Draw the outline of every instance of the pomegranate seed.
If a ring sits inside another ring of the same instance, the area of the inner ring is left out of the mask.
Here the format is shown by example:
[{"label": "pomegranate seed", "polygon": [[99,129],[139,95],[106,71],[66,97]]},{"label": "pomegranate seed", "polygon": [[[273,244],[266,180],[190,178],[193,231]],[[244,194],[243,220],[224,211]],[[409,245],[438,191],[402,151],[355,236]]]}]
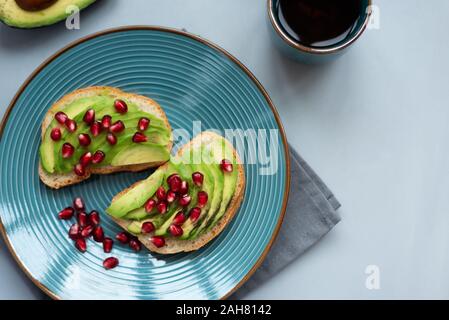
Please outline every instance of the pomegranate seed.
[{"label": "pomegranate seed", "polygon": [[146,118],[147,117],[144,117],[140,118],[140,119],[138,123],[138,130],[143,131],[145,131],[148,127],[150,123],[150,119]]},{"label": "pomegranate seed", "polygon": [[112,250],[114,241],[110,238],[106,237],[105,239],[104,237],[103,244],[103,249],[105,253],[110,253]]},{"label": "pomegranate seed", "polygon": [[114,101],[114,106],[117,111],[117,112],[122,114],[127,112],[128,111],[128,107],[126,103],[122,100],[118,99]]},{"label": "pomegranate seed", "polygon": [[192,175],[192,179],[194,184],[197,186],[201,186],[203,183],[204,177],[202,173],[198,172],[194,172]]},{"label": "pomegranate seed", "polygon": [[70,239],[75,240],[79,238],[80,238],[80,229],[79,225],[75,223],[70,227],[69,232],[68,234]]},{"label": "pomegranate seed", "polygon": [[205,191],[201,191],[199,192],[198,193],[198,203],[200,207],[204,207],[206,204],[208,200],[208,195]]},{"label": "pomegranate seed", "polygon": [[79,227],[83,228],[90,224],[89,223],[88,215],[84,212],[80,212],[77,214],[77,218],[78,224],[81,226]]},{"label": "pomegranate seed", "polygon": [[119,262],[119,260],[117,258],[113,257],[107,257],[103,262],[103,267],[107,270],[112,269],[118,266]]},{"label": "pomegranate seed", "polygon": [[78,137],[79,143],[82,146],[86,146],[90,145],[91,141],[91,139],[89,135],[84,133],[80,133]]},{"label": "pomegranate seed", "polygon": [[136,132],[132,138],[132,141],[135,143],[140,143],[145,142],[147,141],[147,137],[142,133],[138,132]]},{"label": "pomegranate seed", "polygon": [[189,190],[189,186],[187,181],[182,181],[181,184],[179,191],[180,194],[183,195],[187,194]]},{"label": "pomegranate seed", "polygon": [[157,189],[156,193],[156,197],[160,200],[165,200],[166,198],[166,192],[163,186],[161,186]]},{"label": "pomegranate seed", "polygon": [[159,248],[164,246],[165,244],[165,238],[161,236],[153,236],[150,240],[155,246]]},{"label": "pomegranate seed", "polygon": [[155,226],[154,225],[151,221],[148,221],[143,223],[141,229],[142,233],[150,233],[155,230]]},{"label": "pomegranate seed", "polygon": [[124,123],[120,120],[119,120],[110,126],[109,130],[114,133],[118,133],[123,131],[125,128],[125,127]]},{"label": "pomegranate seed", "polygon": [[90,237],[93,231],[93,226],[87,225],[86,227],[82,228],[81,232],[81,236],[84,238]]},{"label": "pomegranate seed", "polygon": [[92,153],[90,152],[85,152],[80,158],[80,163],[83,167],[87,167],[90,163],[92,160]]},{"label": "pomegranate seed", "polygon": [[193,222],[197,221],[201,213],[201,209],[199,207],[195,207],[190,210],[190,214],[189,217],[192,222]]},{"label": "pomegranate seed", "polygon": [[87,246],[86,242],[84,238],[79,238],[75,240],[75,246],[79,251],[84,253],[87,249]]},{"label": "pomegranate seed", "polygon": [[79,211],[83,211],[85,208],[84,202],[83,202],[82,198],[78,197],[76,197],[73,201],[73,206],[75,209],[75,210]]},{"label": "pomegranate seed", "polygon": [[65,125],[67,128],[69,132],[75,132],[77,128],[77,125],[75,121],[71,119],[68,118],[65,123]]},{"label": "pomegranate seed", "polygon": [[171,203],[175,201],[177,196],[175,192],[171,190],[169,191],[168,192],[166,197],[166,201],[169,203]]},{"label": "pomegranate seed", "polygon": [[62,135],[61,130],[58,128],[53,128],[50,135],[52,140],[55,141],[59,141],[61,139]]},{"label": "pomegranate seed", "polygon": [[86,124],[91,125],[95,120],[95,111],[92,109],[88,109],[85,114],[83,118],[83,120]]},{"label": "pomegranate seed", "polygon": [[102,126],[101,122],[97,121],[90,126],[90,130],[91,134],[95,137],[99,135],[100,134],[102,130]]},{"label": "pomegranate seed", "polygon": [[150,199],[146,202],[145,207],[145,211],[148,213],[150,213],[156,205],[156,201],[152,199]]},{"label": "pomegranate seed", "polygon": [[181,236],[183,233],[183,229],[181,227],[174,224],[173,224],[169,226],[169,231],[172,236],[177,237]]},{"label": "pomegranate seed", "polygon": [[112,117],[110,115],[106,115],[102,118],[101,122],[103,129],[107,130],[110,128],[112,121]]},{"label": "pomegranate seed", "polygon": [[68,118],[68,116],[63,112],[58,112],[55,114],[55,118],[60,124],[64,125],[66,121]]},{"label": "pomegranate seed", "polygon": [[181,210],[175,217],[173,221],[173,224],[177,225],[181,225],[185,222],[186,218],[183,212]]},{"label": "pomegranate seed", "polygon": [[181,188],[182,180],[179,175],[175,174],[173,175],[171,175],[167,181],[169,185],[171,191],[175,192],[179,192]]},{"label": "pomegranate seed", "polygon": [[233,167],[232,163],[228,160],[227,159],[223,159],[221,162],[221,167],[224,172],[231,172],[233,171]]},{"label": "pomegranate seed", "polygon": [[124,232],[121,232],[116,235],[116,239],[120,242],[124,244],[126,244],[130,241],[130,237],[129,237],[128,233]]},{"label": "pomegranate seed", "polygon": [[157,209],[160,214],[165,214],[167,211],[167,203],[165,201],[161,201],[161,202],[157,204]]},{"label": "pomegranate seed", "polygon": [[92,158],[92,163],[94,164],[98,164],[102,162],[106,156],[104,152],[100,150],[97,150],[94,154]]},{"label": "pomegranate seed", "polygon": [[186,194],[187,195],[183,195],[179,200],[179,205],[184,206],[182,207],[188,206],[191,200],[191,199],[190,195]]},{"label": "pomegranate seed", "polygon": [[62,147],[62,157],[66,159],[72,156],[75,150],[75,148],[69,143],[64,143]]},{"label": "pomegranate seed", "polygon": [[117,137],[112,133],[108,133],[106,138],[107,142],[111,145],[115,145],[117,142]]},{"label": "pomegranate seed", "polygon": [[86,172],[85,171],[85,167],[81,164],[76,164],[74,168],[74,173],[78,176],[84,176]]},{"label": "pomegranate seed", "polygon": [[129,244],[130,248],[137,252],[141,250],[141,245],[140,241],[136,239],[131,239],[133,240],[130,240]]},{"label": "pomegranate seed", "polygon": [[93,239],[97,242],[103,242],[104,238],[104,232],[102,227],[101,226],[97,226],[93,229],[92,233],[93,235]]},{"label": "pomegranate seed", "polygon": [[95,210],[94,210],[90,212],[89,217],[89,223],[94,226],[96,226],[100,224],[100,217],[99,213]]},{"label": "pomegranate seed", "polygon": [[71,207],[67,207],[58,213],[58,215],[59,219],[66,220],[71,219],[73,216],[75,210]]}]

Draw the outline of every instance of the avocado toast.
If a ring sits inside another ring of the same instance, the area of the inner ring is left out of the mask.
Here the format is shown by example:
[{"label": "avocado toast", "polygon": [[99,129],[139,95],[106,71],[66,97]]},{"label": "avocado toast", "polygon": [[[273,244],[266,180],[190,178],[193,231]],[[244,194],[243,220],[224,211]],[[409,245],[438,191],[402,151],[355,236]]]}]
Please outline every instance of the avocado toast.
[{"label": "avocado toast", "polygon": [[106,211],[120,226],[137,237],[149,250],[163,254],[169,254],[196,250],[202,247],[218,235],[231,220],[240,206],[244,195],[245,179],[243,166],[237,153],[230,142],[218,134],[206,130],[180,149],[178,153],[146,179],[138,182],[121,192],[113,198],[110,206]]},{"label": "avocado toast", "polygon": [[152,167],[157,167],[169,160],[172,146],[171,128],[167,118],[161,107],[154,101],[148,97],[124,92],[118,89],[110,87],[90,87],[77,90],[65,96],[49,108],[42,123],[39,169],[40,179],[48,186],[56,189],[83,181],[89,178],[91,174],[106,174],[122,171],[139,171]]}]

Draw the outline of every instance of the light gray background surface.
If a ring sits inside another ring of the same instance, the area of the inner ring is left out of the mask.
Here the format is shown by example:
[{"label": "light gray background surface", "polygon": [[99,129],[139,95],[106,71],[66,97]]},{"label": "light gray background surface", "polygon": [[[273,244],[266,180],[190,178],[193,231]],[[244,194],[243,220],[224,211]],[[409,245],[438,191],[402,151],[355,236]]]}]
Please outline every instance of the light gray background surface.
[{"label": "light gray background surface", "polygon": [[[43,60],[68,43],[83,36],[106,28],[135,24],[146,24],[185,28],[218,44],[240,59],[251,70],[267,89],[279,111],[291,143],[329,185],[343,205],[341,210],[342,222],[318,244],[277,276],[252,293],[247,298],[362,298],[449,298],[449,142],[449,45],[447,33],[449,29],[449,0],[418,1],[376,0],[380,13],[380,30],[368,30],[349,53],[333,64],[318,67],[299,65],[281,56],[273,47],[269,37],[264,0],[198,0],[142,1],[104,0],[81,13],[81,30],[69,31],[61,24],[42,29],[26,31],[0,27],[0,116],[4,113],[11,99],[25,79]],[[0,298],[36,298],[42,295],[23,275],[1,242],[0,247]],[[380,290],[368,290],[365,286],[365,267],[372,264],[380,267]]]}]

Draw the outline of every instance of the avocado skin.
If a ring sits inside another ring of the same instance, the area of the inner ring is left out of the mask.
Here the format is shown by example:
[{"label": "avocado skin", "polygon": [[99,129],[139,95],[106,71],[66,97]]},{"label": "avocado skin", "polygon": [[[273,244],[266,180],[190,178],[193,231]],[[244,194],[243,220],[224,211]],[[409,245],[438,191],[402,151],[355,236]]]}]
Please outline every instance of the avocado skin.
[{"label": "avocado skin", "polygon": [[[76,5],[80,11],[96,2],[96,0],[59,0],[53,5],[45,9],[38,11],[26,11],[20,8],[15,2],[15,0],[0,0],[0,22],[11,28],[20,29],[32,29],[41,28],[55,24],[67,18],[70,15],[66,13],[65,8],[70,5]],[[59,8],[58,2],[62,2],[63,4],[62,8]],[[7,13],[5,7],[7,6],[9,11]],[[17,17],[22,15],[22,19]],[[57,9],[54,9],[55,5]]]}]

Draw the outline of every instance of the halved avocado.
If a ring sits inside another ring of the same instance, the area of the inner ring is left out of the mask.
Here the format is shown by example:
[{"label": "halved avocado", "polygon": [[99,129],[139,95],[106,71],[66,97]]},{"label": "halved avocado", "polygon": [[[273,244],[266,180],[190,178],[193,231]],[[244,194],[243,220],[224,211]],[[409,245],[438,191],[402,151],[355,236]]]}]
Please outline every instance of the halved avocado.
[{"label": "halved avocado", "polygon": [[1,21],[10,26],[20,28],[34,28],[53,24],[65,19],[72,13],[69,6],[74,5],[80,10],[84,9],[96,0],[0,0],[0,21]]}]

